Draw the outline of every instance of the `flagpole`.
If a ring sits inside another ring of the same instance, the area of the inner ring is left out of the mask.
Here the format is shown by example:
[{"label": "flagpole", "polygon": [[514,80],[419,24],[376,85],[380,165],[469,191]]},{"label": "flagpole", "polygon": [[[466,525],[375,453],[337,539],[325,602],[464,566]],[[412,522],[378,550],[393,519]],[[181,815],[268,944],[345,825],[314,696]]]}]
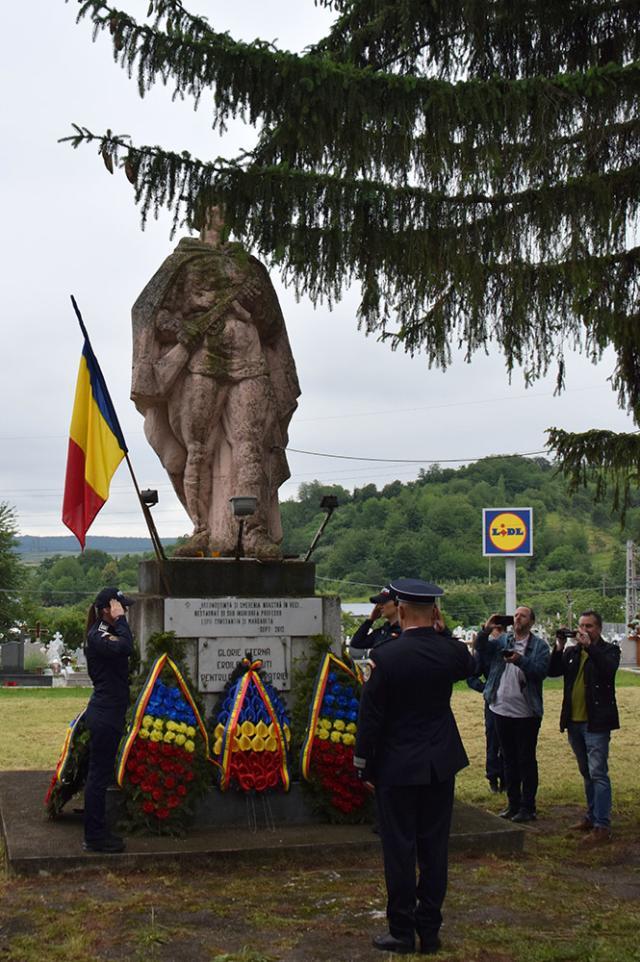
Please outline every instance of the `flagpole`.
[{"label": "flagpole", "polygon": [[[160,575],[163,587],[167,595],[171,594],[164,563],[167,559],[154,521],[148,506],[144,501],[129,457],[127,449],[124,455],[147,526],[159,567]],[[72,304],[83,335],[93,354],[93,349],[80,311],[74,296],[70,295]],[[104,387],[107,388],[102,375]],[[116,417],[114,408],[113,412]]]}]

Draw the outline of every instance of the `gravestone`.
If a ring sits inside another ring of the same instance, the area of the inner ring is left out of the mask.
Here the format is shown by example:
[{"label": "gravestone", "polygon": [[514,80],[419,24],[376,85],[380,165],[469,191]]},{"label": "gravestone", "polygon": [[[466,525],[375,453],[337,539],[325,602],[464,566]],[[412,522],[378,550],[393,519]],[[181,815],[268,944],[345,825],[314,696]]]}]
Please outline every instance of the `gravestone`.
[{"label": "gravestone", "polygon": [[23,641],[12,641],[8,642],[4,642],[0,647],[2,662],[2,671],[6,674],[20,674],[24,672],[24,645]]}]

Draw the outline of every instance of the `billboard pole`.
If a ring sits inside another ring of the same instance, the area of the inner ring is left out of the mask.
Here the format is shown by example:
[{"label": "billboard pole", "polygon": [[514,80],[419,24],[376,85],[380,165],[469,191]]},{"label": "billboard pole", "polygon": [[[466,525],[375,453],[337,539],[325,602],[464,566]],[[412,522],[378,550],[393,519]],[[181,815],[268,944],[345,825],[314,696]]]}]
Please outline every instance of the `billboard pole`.
[{"label": "billboard pole", "polygon": [[510,615],[514,615],[516,608],[516,557],[505,557],[505,614]]},{"label": "billboard pole", "polygon": [[[483,508],[483,556],[488,558],[491,566],[491,557],[505,557],[505,615],[515,615],[517,594],[516,581],[516,557],[530,557],[533,553],[533,512],[531,507]],[[491,581],[491,567],[489,577]]]}]

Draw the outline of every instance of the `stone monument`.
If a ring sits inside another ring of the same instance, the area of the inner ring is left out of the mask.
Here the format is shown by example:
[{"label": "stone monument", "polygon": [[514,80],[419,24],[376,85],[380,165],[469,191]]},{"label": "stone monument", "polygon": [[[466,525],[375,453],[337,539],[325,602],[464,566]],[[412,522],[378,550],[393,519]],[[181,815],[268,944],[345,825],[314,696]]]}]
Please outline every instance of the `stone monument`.
[{"label": "stone monument", "polygon": [[193,535],[179,553],[189,556],[233,556],[238,529],[229,504],[230,497],[247,496],[257,498],[257,510],[246,522],[243,542],[245,556],[263,559],[279,558],[282,533],[278,503],[278,487],[290,476],[285,453],[289,425],[300,391],[281,308],[266,268],[238,244],[221,243],[222,220],[215,208],[201,239],[183,238],[143,290],[132,309],[133,331],[132,398],[145,419],[144,428],[194,526]]},{"label": "stone monument", "polygon": [[[331,635],[335,652],[340,650],[340,599],[315,596],[315,566],[300,559],[282,559],[278,488],[289,475],[285,453],[288,427],[300,390],[282,313],[266,268],[237,244],[221,242],[222,221],[216,208],[200,238],[183,238],[146,286],[133,307],[133,353],[132,398],[145,419],[145,434],[158,455],[195,527],[192,535],[177,557],[162,562],[144,561],[139,566],[140,598],[130,615],[144,654],[146,641],[153,632],[172,631],[185,642],[189,668],[209,711],[235,665],[248,651],[261,660],[286,698],[295,666],[306,658],[312,635]],[[243,497],[256,498],[256,512],[244,520],[242,558],[237,558],[238,524],[228,499]]]}]

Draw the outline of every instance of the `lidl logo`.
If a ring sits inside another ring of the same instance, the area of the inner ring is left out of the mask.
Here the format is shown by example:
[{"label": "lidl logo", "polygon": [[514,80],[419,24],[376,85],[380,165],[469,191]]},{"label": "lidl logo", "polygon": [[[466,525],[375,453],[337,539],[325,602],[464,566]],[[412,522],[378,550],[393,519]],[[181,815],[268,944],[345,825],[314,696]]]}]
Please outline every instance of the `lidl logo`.
[{"label": "lidl logo", "polygon": [[532,555],[532,510],[528,508],[483,509],[483,555]]}]

